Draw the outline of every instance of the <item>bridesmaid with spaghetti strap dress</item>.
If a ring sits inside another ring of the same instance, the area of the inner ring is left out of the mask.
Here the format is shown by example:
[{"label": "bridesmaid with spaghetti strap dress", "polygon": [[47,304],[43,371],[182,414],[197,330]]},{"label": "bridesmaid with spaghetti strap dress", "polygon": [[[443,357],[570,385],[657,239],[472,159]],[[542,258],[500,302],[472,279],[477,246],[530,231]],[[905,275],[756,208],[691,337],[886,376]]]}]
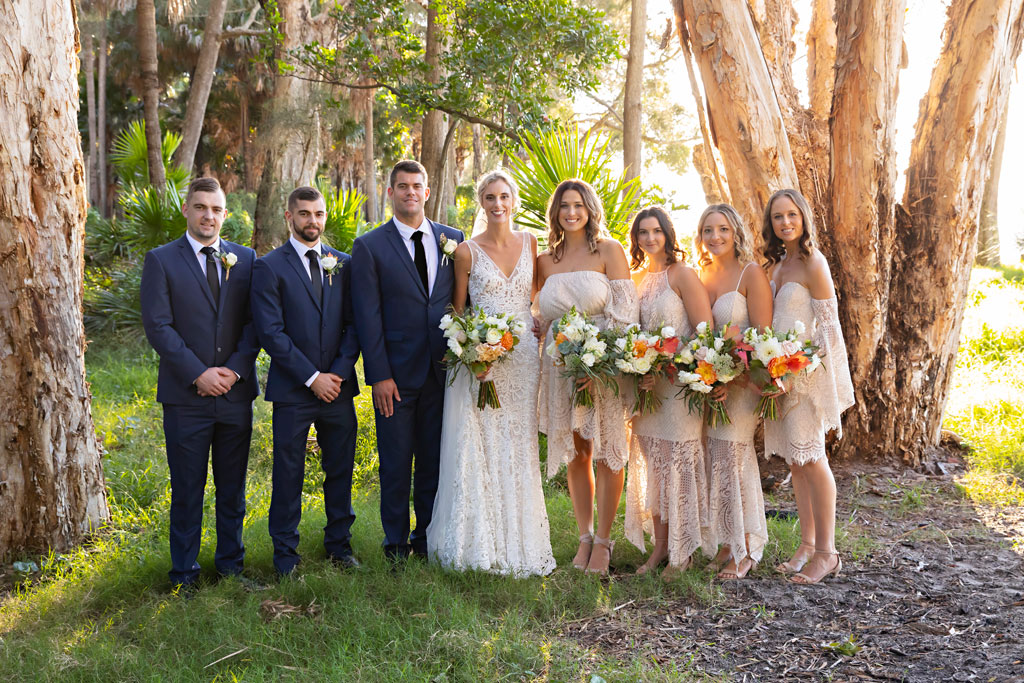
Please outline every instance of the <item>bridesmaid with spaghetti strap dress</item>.
[{"label": "bridesmaid with spaghetti strap dress", "polygon": [[[701,546],[709,556],[714,554],[707,528],[707,485],[702,413],[690,413],[685,402],[674,398],[678,390],[668,379],[648,376],[641,379],[641,388],[654,391],[662,403],[652,414],[633,416],[625,520],[626,538],[645,551],[644,527],[652,531],[654,546],[648,559],[636,572],[639,576],[667,562],[661,576],[663,580],[671,580],[690,565],[692,554]],[[634,219],[630,233],[633,278],[638,287],[641,327],[647,331],[669,324],[682,339],[691,338],[696,324],[712,322],[711,308],[707,293],[694,270],[685,264],[686,253],[678,246],[674,225],[663,208],[656,206],[641,210]]]},{"label": "bridesmaid with spaghetti strap dress", "polygon": [[[721,547],[713,563],[720,579],[741,579],[760,561],[768,536],[754,438],[758,419],[754,413],[760,396],[743,375],[727,386],[715,390],[710,396],[718,400],[724,400],[731,423],[708,428],[706,441],[709,484],[709,523],[714,545]],[[730,324],[738,335],[750,325],[763,329],[772,323],[772,297],[768,279],[762,269],[754,264],[751,234],[734,208],[726,204],[716,204],[708,207],[701,216],[696,243],[701,279],[711,298],[713,319],[717,329]]]},{"label": "bridesmaid with spaghetti strap dress", "polygon": [[[545,351],[542,361],[539,404],[540,431],[548,435],[547,475],[554,476],[564,462],[567,466],[567,481],[579,532],[579,548],[571,564],[588,573],[607,575],[612,551],[611,531],[623,488],[628,451],[624,399],[599,383],[592,383],[593,407],[572,406],[572,381],[564,376]],[[607,233],[604,226],[603,207],[594,189],[583,180],[571,179],[559,183],[548,205],[549,234],[547,251],[540,254],[537,261],[538,285],[537,305],[541,328],[545,330],[544,350],[552,343],[551,324],[573,307],[587,314],[600,329],[623,328],[638,320],[636,293],[622,246]],[[598,527],[594,535],[594,507],[596,499]]]},{"label": "bridesmaid with spaghetti strap dress", "polygon": [[842,564],[835,546],[836,487],[825,451],[825,433],[834,428],[842,436],[841,415],[854,401],[845,345],[839,321],[836,295],[828,264],[816,245],[813,215],[804,197],[797,190],[786,189],[775,192],[765,208],[762,227],[764,267],[770,274],[775,299],[773,329],[781,333],[796,329],[798,320],[804,327],[804,336],[820,348],[822,365],[810,373],[786,381],[788,393],[779,398],[779,420],[765,422],[765,454],[781,456],[790,466],[801,531],[801,542],[792,558],[776,567],[779,572],[793,575],[790,581],[800,584],[814,584],[841,570]]}]

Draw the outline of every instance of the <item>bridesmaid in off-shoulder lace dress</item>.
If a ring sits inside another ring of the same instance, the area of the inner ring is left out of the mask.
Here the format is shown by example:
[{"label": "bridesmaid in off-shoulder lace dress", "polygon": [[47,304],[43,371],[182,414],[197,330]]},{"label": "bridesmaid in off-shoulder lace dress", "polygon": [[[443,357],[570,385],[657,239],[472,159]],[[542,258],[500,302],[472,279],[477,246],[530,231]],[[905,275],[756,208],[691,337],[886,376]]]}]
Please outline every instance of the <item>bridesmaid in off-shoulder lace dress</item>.
[{"label": "bridesmaid in off-shoulder lace dress", "polygon": [[[596,383],[591,387],[595,405],[591,408],[571,406],[571,382],[544,352],[542,363],[539,409],[540,431],[548,436],[547,474],[552,477],[564,462],[567,466],[567,479],[581,541],[572,566],[604,576],[608,571],[612,548],[610,534],[624,484],[624,468],[628,456],[624,401],[610,390]],[[544,350],[551,342],[551,325],[574,305],[602,329],[626,326],[638,320],[636,292],[629,271],[624,250],[605,230],[603,207],[594,189],[585,181],[570,179],[558,184],[547,210],[549,229],[548,248],[537,260],[538,286],[537,304],[541,328],[545,330]],[[596,496],[598,527],[594,536],[594,507]]]},{"label": "bridesmaid in off-shoulder lace dress", "polygon": [[765,208],[762,227],[764,266],[770,274],[775,299],[773,329],[781,333],[796,329],[797,320],[804,325],[804,336],[821,348],[822,365],[812,372],[787,383],[788,393],[779,399],[780,420],[765,422],[765,453],[782,456],[790,466],[801,531],[801,542],[792,558],[776,567],[781,573],[794,574],[791,581],[803,584],[817,583],[832,573],[838,574],[842,566],[835,544],[836,487],[825,451],[825,433],[834,428],[842,435],[841,413],[852,405],[854,401],[845,345],[838,317],[837,301],[828,263],[817,247],[812,212],[799,191],[786,189],[773,194]]},{"label": "bridesmaid in off-shoulder lace dress", "polygon": [[[709,519],[714,544],[721,548],[713,564],[720,569],[718,576],[723,579],[741,579],[760,561],[767,538],[767,528],[754,440],[757,419],[755,412],[759,395],[742,375],[724,388],[716,389],[710,396],[719,400],[724,399],[731,423],[708,428],[706,442],[709,478]],[[728,204],[716,204],[708,207],[701,216],[695,242],[701,268],[700,277],[711,298],[714,322],[717,328],[730,324],[740,333],[749,326],[764,328],[772,323],[772,295],[765,272],[753,263],[752,237],[736,210]]]},{"label": "bridesmaid in off-shoulder lace dress", "polygon": [[[667,561],[668,566],[662,573],[663,580],[670,580],[688,567],[695,549],[702,546],[708,555],[714,554],[708,527],[707,486],[702,414],[689,412],[686,402],[674,399],[677,391],[668,378],[646,376],[641,381],[641,388],[655,391],[662,404],[651,414],[633,416],[625,520],[626,538],[643,550],[645,526],[653,532],[654,546],[648,559],[635,573],[644,575]],[[641,328],[651,330],[669,324],[683,340],[692,336],[695,325],[704,322],[712,324],[711,308],[707,293],[695,271],[685,264],[686,253],[679,247],[672,221],[663,208],[655,206],[641,210],[634,219],[630,232],[633,278],[638,287]]]}]

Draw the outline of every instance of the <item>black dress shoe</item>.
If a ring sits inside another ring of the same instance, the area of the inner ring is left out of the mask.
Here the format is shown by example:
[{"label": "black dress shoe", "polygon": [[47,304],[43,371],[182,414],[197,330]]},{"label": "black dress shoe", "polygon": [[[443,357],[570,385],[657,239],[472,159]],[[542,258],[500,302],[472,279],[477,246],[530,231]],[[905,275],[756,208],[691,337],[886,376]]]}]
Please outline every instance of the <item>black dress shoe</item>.
[{"label": "black dress shoe", "polygon": [[364,565],[352,554],[348,554],[344,555],[338,555],[329,557],[331,563],[335,566],[343,570],[360,569]]}]

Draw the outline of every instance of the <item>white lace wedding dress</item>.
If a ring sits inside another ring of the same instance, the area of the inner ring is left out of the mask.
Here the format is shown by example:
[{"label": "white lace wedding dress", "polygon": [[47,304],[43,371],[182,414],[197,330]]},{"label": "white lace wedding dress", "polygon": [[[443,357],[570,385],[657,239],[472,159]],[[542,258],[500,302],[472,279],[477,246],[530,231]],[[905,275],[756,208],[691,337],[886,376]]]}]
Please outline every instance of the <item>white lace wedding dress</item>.
[{"label": "white lace wedding dress", "polygon": [[520,257],[509,278],[473,240],[468,241],[473,256],[468,285],[470,303],[487,311],[513,313],[527,325],[527,330],[509,356],[492,367],[491,376],[502,408],[477,409],[478,381],[464,367],[446,390],[441,442],[439,483],[431,522],[427,529],[428,554],[446,567],[457,570],[476,569],[517,576],[546,575],[556,567],[550,544],[549,525],[543,494],[538,451],[537,401],[540,364],[538,345],[531,332],[530,296],[533,278],[532,240],[528,234],[520,232],[523,243]]}]

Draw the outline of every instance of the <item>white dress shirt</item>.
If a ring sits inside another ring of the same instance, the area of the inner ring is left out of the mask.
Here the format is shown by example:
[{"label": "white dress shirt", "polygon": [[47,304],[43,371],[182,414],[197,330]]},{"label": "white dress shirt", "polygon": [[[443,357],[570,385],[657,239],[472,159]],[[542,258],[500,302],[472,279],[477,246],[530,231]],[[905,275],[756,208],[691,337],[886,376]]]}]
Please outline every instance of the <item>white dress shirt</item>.
[{"label": "white dress shirt", "polygon": [[[304,265],[307,275],[312,283],[312,276],[310,270],[310,261],[306,255],[309,250],[313,249],[322,256],[323,252],[321,244],[319,241],[311,247],[301,242],[292,235],[289,238],[289,243],[299,256],[300,262]],[[310,387],[321,372],[315,371],[305,382],[305,386]],[[321,284],[324,281],[322,265],[319,258],[317,261],[321,271]]]},{"label": "white dress shirt", "polygon": [[[207,258],[205,254],[200,251],[205,246],[197,241],[186,231],[185,235],[199,263],[202,273],[206,276],[206,270]],[[218,281],[223,283],[222,263],[218,257],[214,259],[217,269]],[[212,245],[208,245],[213,247],[216,253],[222,251],[219,236]]]},{"label": "white dress shirt", "polygon": [[418,228],[413,228],[401,222],[395,217],[394,222],[402,237],[411,259],[415,262],[415,246],[411,236],[416,232],[423,232],[422,244],[425,252],[428,280],[428,295],[432,292],[438,269],[438,263],[437,244],[429,222],[425,217]]}]

